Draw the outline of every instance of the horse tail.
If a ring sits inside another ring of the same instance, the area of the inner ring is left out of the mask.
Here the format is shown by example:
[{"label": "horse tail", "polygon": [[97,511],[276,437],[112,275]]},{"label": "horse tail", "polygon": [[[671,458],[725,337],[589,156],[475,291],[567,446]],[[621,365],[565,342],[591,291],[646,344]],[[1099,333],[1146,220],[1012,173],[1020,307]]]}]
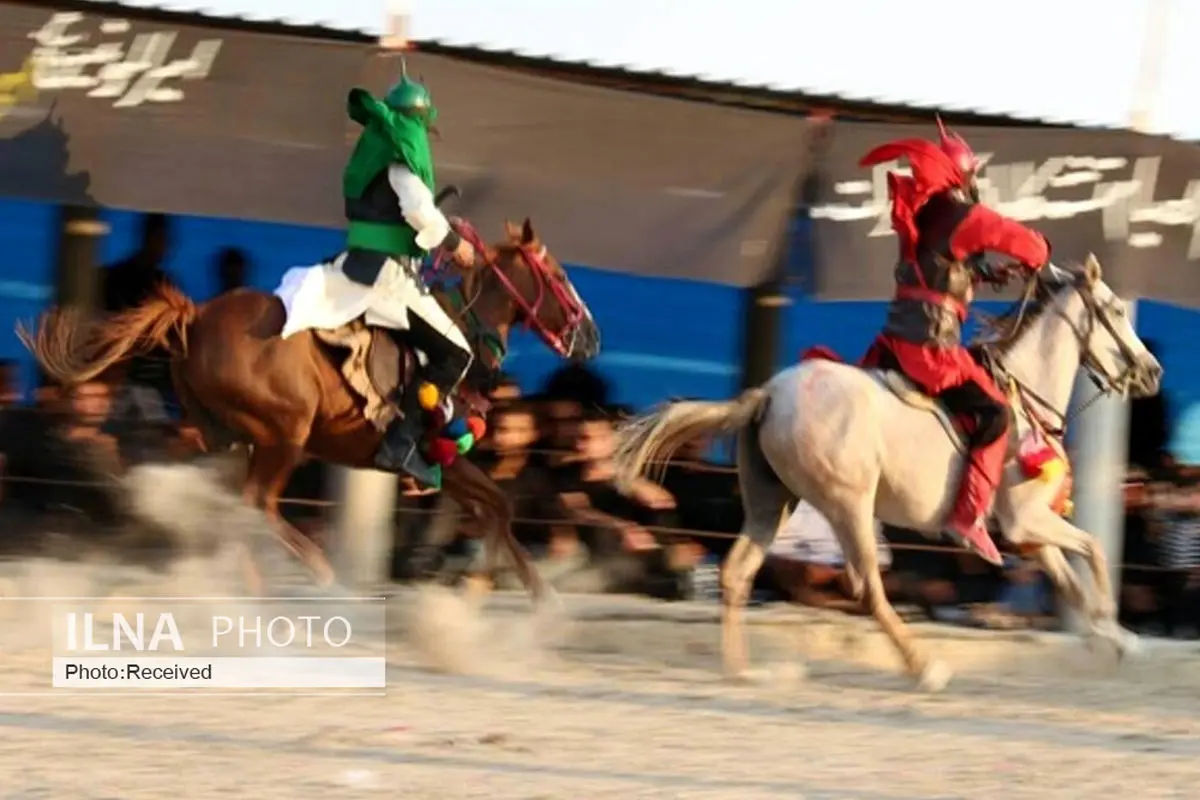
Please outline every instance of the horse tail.
[{"label": "horse tail", "polygon": [[163,348],[174,358],[185,358],[188,347],[188,331],[197,314],[197,306],[180,291],[167,284],[160,284],[148,299],[136,307],[99,321],[90,319],[77,308],[54,308],[42,315],[34,331],[19,322],[16,328],[17,336],[49,375],[62,385],[69,386],[92,380],[119,362]]},{"label": "horse tail", "polygon": [[703,436],[734,434],[744,429],[757,419],[767,403],[769,395],[767,388],[759,387],[744,391],[740,396],[728,401],[680,401],[669,403],[654,412],[634,419],[619,427],[614,457],[617,486],[630,487],[652,461],[665,464],[679,447]]}]

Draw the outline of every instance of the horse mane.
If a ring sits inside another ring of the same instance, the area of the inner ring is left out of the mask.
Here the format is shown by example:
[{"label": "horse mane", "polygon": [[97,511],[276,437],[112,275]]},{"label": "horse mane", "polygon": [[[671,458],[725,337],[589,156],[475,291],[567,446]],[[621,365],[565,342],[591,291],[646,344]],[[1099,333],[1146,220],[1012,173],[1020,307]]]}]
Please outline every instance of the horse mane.
[{"label": "horse mane", "polygon": [[990,350],[1000,355],[1006,354],[1021,338],[1054,304],[1061,292],[1074,286],[1074,274],[1068,270],[1060,270],[1063,274],[1063,281],[1052,284],[1039,280],[1037,276],[1030,276],[1020,297],[1003,312],[995,317],[977,311],[983,329],[973,338],[972,345]]}]

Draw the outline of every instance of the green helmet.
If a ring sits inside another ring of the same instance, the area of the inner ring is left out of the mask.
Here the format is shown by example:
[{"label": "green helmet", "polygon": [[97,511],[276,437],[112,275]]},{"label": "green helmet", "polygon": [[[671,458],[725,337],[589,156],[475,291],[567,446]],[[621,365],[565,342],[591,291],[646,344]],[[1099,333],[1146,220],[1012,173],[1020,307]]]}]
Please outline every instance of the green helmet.
[{"label": "green helmet", "polygon": [[385,104],[395,111],[422,120],[427,125],[433,124],[437,117],[437,109],[433,106],[430,94],[426,87],[420,83],[413,80],[405,74],[398,83],[391,88],[384,99]]}]

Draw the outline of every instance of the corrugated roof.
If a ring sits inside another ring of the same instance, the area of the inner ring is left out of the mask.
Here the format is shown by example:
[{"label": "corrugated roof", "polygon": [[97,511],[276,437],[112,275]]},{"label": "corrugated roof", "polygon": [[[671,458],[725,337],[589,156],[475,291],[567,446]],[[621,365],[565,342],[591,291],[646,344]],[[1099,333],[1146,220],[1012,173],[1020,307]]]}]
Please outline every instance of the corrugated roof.
[{"label": "corrugated roof", "polygon": [[379,36],[384,15],[383,4],[377,0],[306,0],[284,4],[274,0],[79,0],[80,3],[99,6],[135,8],[141,10],[153,10],[204,16],[210,18],[285,25],[291,27],[312,28],[316,27],[368,36]]},{"label": "corrugated roof", "polygon": [[[792,113],[828,110],[845,115],[879,119],[925,121],[939,111],[948,121],[963,125],[1065,127],[1113,131],[1121,127],[1070,119],[1030,116],[1003,110],[848,94],[775,83],[753,83],[730,79],[651,69],[594,59],[570,59],[554,52],[504,48],[491,43],[434,40],[413,42],[415,49],[595,84]],[[293,3],[285,16],[276,16],[248,4],[249,0],[68,0],[55,5],[107,13],[131,12],[143,15],[183,17],[315,38],[370,41],[377,37],[382,26],[367,21],[368,15],[382,22],[383,12],[375,3],[361,3],[379,10],[359,19],[343,12],[354,3],[343,0],[322,0],[343,11],[329,20],[316,4],[297,13]]]}]

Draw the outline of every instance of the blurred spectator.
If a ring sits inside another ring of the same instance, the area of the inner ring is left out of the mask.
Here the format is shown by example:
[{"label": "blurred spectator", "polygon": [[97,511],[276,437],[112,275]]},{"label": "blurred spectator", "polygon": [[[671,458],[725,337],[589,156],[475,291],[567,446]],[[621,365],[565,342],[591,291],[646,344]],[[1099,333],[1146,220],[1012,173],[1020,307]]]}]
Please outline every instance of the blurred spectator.
[{"label": "blurred spectator", "polygon": [[[846,576],[844,552],[831,525],[816,508],[802,500],[782,526],[766,557],[765,568],[772,573],[778,586],[792,602],[819,607],[834,607],[853,612],[864,610],[861,604],[853,599]],[[880,569],[886,573],[892,561],[890,548],[882,536],[882,525],[876,524],[876,533]]]},{"label": "blurred spectator", "polygon": [[1122,623],[1136,630],[1147,632],[1155,625],[1159,616],[1163,574],[1154,568],[1157,558],[1149,533],[1147,521],[1151,506],[1147,472],[1139,469],[1130,469],[1123,486],[1124,502],[1124,528],[1122,562],[1119,587],[1120,614]]},{"label": "blurred spectator", "polygon": [[0,359],[0,410],[16,404],[20,399],[20,386],[19,365],[15,360]]},{"label": "blurred spectator", "polygon": [[607,381],[591,368],[584,364],[572,363],[555,371],[548,379],[542,393],[545,398],[551,400],[572,401],[578,404],[584,412],[589,413],[608,408],[610,391]]},{"label": "blurred spectator", "polygon": [[[128,257],[107,267],[102,273],[104,310],[109,313],[117,313],[136,307],[145,301],[160,283],[172,283],[163,266],[169,247],[169,218],[162,214],[147,214],[142,219],[141,240],[138,249]],[[130,361],[125,383],[112,410],[110,433],[126,432],[136,422],[147,422],[157,425],[169,423],[167,401],[173,401],[168,356],[164,351],[158,350]]]},{"label": "blurred spectator", "polygon": [[490,398],[494,405],[499,405],[521,399],[522,395],[519,383],[512,376],[502,372],[497,378],[490,395]]},{"label": "blurred spectator", "polygon": [[697,440],[680,448],[666,469],[663,478],[663,487],[677,500],[676,515],[680,527],[684,529],[729,534],[723,537],[703,537],[700,542],[711,556],[722,558],[727,554],[734,540],[732,536],[741,532],[743,513],[736,471],[730,466],[717,464],[704,459],[704,453],[710,449],[707,440]]},{"label": "blurred spectator", "polygon": [[[1147,470],[1157,470],[1165,465],[1169,456],[1170,430],[1170,410],[1164,391],[1155,395],[1132,400],[1130,422],[1128,434],[1128,458],[1130,465]],[[1161,356],[1157,343],[1149,339],[1143,339],[1145,346],[1156,358]]]},{"label": "blurred spectator", "polygon": [[218,294],[222,294],[245,286],[248,278],[248,258],[245,252],[238,248],[225,248],[218,253],[216,264],[218,283]]},{"label": "blurred spectator", "polygon": [[[501,410],[521,400],[522,396],[520,386],[512,376],[505,373],[499,373],[493,383],[487,399],[492,403],[491,421],[496,421]],[[482,465],[490,464],[493,456],[495,427],[490,424],[483,438],[472,450],[472,460]],[[535,441],[537,437],[537,419],[533,404],[525,403],[523,408],[530,416],[534,423]]]},{"label": "blurred spectator", "polygon": [[[686,548],[671,542],[670,552],[663,552],[657,539],[647,528],[655,526],[672,527],[675,500],[664,488],[640,479],[628,494],[623,494],[613,483],[615,471],[611,458],[615,444],[613,424],[601,410],[585,414],[578,428],[579,436],[573,457],[561,465],[557,483],[561,501],[568,515],[579,524],[579,539],[586,548],[592,562],[603,567],[611,591],[644,591],[648,584],[664,577],[679,577],[678,572],[689,567]],[[693,553],[692,563],[699,557]]]},{"label": "blurred spectator", "polygon": [[558,474],[564,470],[570,471],[570,465],[579,461],[581,457],[576,448],[583,420],[583,408],[577,401],[570,399],[551,399],[542,397],[535,401],[538,410],[539,436],[536,446],[540,462],[552,472],[552,476],[557,480]]},{"label": "blurred spectator", "polygon": [[117,467],[115,442],[101,431],[100,424],[107,412],[110,399],[109,387],[101,383],[84,383],[67,395],[52,386],[38,390],[36,407],[11,407],[0,414],[0,452],[4,457],[4,506],[40,512],[63,513],[102,525],[116,521],[118,506],[111,491],[96,483],[112,476]]},{"label": "blurred spectator", "polygon": [[170,281],[163,264],[168,252],[169,242],[169,218],[161,213],[143,215],[140,242],[137,250],[125,258],[105,268],[103,274],[103,302],[105,312],[114,313],[135,307],[145,301],[160,283]]},{"label": "blurred spectator", "polygon": [[1008,554],[1005,558],[1003,574],[1006,582],[1001,589],[997,606],[990,615],[987,610],[975,615],[984,623],[994,627],[1033,627],[1044,629],[1056,627],[1057,621],[1053,588],[1037,563],[1029,559]]},{"label": "blurred spectator", "polygon": [[574,538],[570,529],[561,524],[566,515],[557,495],[549,490],[552,484],[549,474],[531,458],[531,448],[538,438],[536,420],[530,407],[511,402],[493,412],[492,443],[494,458],[488,470],[489,476],[502,488],[513,503],[515,520],[514,533],[535,558],[564,557],[572,554]]},{"label": "blurred spectator", "polygon": [[1195,479],[1175,473],[1170,479],[1155,483],[1152,492],[1149,518],[1150,532],[1157,545],[1160,566],[1165,570],[1160,587],[1160,600],[1163,624],[1168,635],[1195,637],[1200,630],[1200,490]]}]

